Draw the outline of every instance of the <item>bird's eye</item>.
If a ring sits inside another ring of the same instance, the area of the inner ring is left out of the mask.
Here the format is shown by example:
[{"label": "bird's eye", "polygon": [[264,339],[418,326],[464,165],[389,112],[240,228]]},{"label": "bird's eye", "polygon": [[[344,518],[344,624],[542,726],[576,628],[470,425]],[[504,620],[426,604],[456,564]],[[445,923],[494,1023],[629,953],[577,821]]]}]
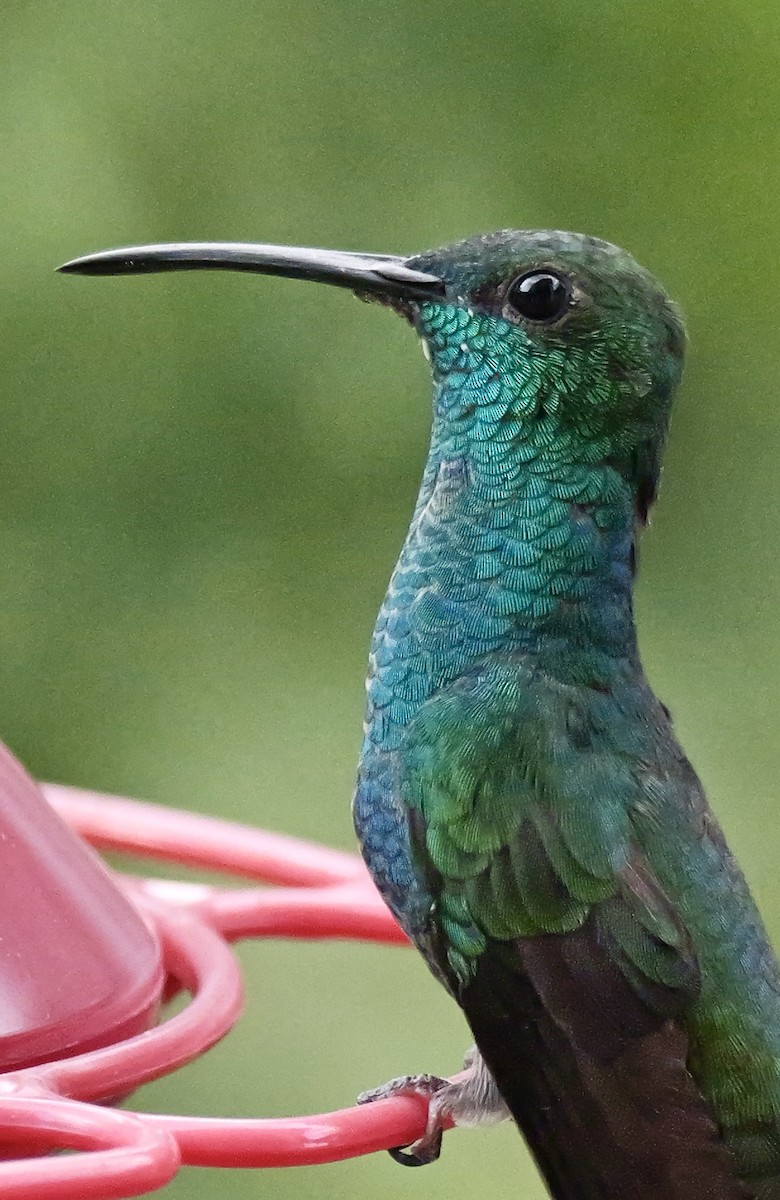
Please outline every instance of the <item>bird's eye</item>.
[{"label": "bird's eye", "polygon": [[521,317],[529,321],[548,323],[559,319],[569,306],[571,295],[570,285],[567,280],[548,270],[537,270],[525,274],[514,280],[507,289],[506,298],[508,305]]}]

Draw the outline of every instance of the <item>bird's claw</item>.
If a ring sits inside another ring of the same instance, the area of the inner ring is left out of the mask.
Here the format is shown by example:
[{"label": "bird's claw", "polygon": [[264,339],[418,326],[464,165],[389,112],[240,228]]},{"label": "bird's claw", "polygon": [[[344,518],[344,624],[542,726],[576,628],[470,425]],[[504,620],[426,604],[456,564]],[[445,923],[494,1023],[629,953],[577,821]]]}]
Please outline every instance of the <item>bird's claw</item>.
[{"label": "bird's claw", "polygon": [[397,1147],[388,1149],[388,1153],[395,1162],[408,1167],[417,1167],[426,1165],[437,1160],[441,1152],[442,1140],[442,1129],[436,1129],[432,1136],[425,1135],[407,1147]]},{"label": "bird's claw", "polygon": [[395,1096],[419,1096],[428,1100],[428,1114],[425,1132],[419,1139],[405,1147],[397,1147],[387,1150],[393,1160],[404,1166],[417,1167],[436,1161],[441,1153],[443,1107],[435,1103],[436,1094],[451,1086],[449,1080],[430,1075],[407,1075],[392,1080],[376,1088],[361,1093],[356,1100],[358,1104],[365,1104]]},{"label": "bird's claw", "polygon": [[440,1155],[443,1129],[452,1125],[472,1126],[504,1120],[509,1116],[509,1112],[487,1067],[476,1048],[472,1047],[467,1054],[464,1071],[454,1081],[429,1074],[402,1076],[374,1089],[362,1093],[358,1098],[359,1105],[399,1095],[416,1096],[427,1099],[428,1109],[424,1134],[409,1146],[391,1149],[389,1153],[395,1161],[407,1166],[419,1166],[435,1161]]}]

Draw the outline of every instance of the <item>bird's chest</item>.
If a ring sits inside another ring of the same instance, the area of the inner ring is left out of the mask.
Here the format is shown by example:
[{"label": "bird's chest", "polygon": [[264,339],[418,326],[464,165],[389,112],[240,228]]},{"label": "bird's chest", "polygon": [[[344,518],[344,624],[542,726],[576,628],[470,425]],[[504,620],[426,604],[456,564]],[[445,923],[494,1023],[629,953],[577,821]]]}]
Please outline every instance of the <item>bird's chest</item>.
[{"label": "bird's chest", "polygon": [[512,622],[508,617],[486,611],[478,581],[460,577],[454,564],[443,560],[434,572],[431,560],[406,564],[397,570],[377,622],[372,641],[366,687],[365,735],[369,744],[389,751],[399,748],[405,728],[430,696],[468,670],[471,665],[512,639]]},{"label": "bird's chest", "polygon": [[476,566],[481,548],[487,555],[487,545],[467,536],[457,503],[464,480],[462,461],[442,463],[426,502],[418,512],[378,616],[372,640],[366,686],[365,736],[352,812],[364,858],[384,898],[410,936],[419,941],[427,928],[432,900],[426,882],[416,864],[408,825],[412,815],[402,801],[403,735],[429,697],[468,670],[471,664],[498,648],[511,634],[511,619],[492,611],[486,597],[486,583]]},{"label": "bird's chest", "polygon": [[363,747],[353,808],[355,825],[366,864],[384,898],[406,932],[423,947],[429,928],[432,897],[413,850],[410,822],[414,817],[402,799],[401,779],[404,768],[404,734],[428,700],[480,660],[513,640],[512,617],[494,610],[486,598],[486,583],[474,572],[475,557],[459,553],[457,534],[440,512],[435,522],[427,520],[412,533],[395,571],[376,623],[370,651]]},{"label": "bird's chest", "polygon": [[513,514],[502,507],[476,504],[466,461],[457,457],[440,462],[424,501],[419,507],[378,616],[371,645],[367,679],[366,738],[374,747],[397,749],[405,727],[431,695],[468,670],[476,661],[504,646],[510,650],[527,638],[527,626],[517,615],[529,605],[532,591],[540,585],[529,565],[513,567],[515,527]]}]

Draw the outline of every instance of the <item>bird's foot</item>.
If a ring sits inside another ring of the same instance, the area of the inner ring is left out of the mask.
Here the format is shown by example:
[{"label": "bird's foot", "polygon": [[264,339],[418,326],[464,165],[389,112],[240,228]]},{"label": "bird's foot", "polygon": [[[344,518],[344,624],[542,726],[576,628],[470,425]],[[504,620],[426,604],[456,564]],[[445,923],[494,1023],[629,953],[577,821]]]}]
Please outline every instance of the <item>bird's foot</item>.
[{"label": "bird's foot", "polygon": [[443,1128],[446,1122],[464,1126],[491,1123],[505,1119],[509,1114],[492,1077],[476,1048],[472,1047],[465,1059],[465,1073],[455,1081],[427,1074],[403,1076],[358,1095],[358,1105],[401,1095],[420,1096],[428,1100],[428,1111],[425,1131],[422,1136],[409,1146],[390,1149],[389,1153],[394,1160],[405,1166],[420,1166],[434,1161],[440,1156]]},{"label": "bird's foot", "polygon": [[388,1151],[394,1160],[405,1166],[420,1166],[434,1161],[440,1156],[442,1137],[442,1119],[447,1115],[442,1106],[446,1106],[446,1092],[454,1086],[449,1080],[428,1074],[400,1076],[378,1087],[361,1093],[357,1099],[358,1104],[365,1104],[395,1096],[420,1096],[428,1100],[428,1113],[424,1135],[407,1147],[392,1148]]}]

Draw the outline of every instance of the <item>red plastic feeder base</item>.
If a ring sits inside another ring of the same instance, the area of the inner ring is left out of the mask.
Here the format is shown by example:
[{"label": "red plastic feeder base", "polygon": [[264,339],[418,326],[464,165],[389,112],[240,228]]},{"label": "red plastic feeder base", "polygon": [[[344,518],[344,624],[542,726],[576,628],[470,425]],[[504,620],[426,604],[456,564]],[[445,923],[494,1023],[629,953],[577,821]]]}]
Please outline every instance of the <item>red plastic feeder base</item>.
[{"label": "red plastic feeder base", "polygon": [[[280,1167],[329,1162],[406,1144],[421,1136],[426,1118],[423,1100],[399,1098],[325,1114],[281,1119],[227,1119],[119,1112],[100,1105],[190,1061],[226,1035],[242,1009],[242,981],[229,943],[241,937],[336,938],[402,944],[405,940],[356,857],[294,839],[149,804],[47,784],[41,790],[70,831],[42,800],[39,789],[6,751],[0,758],[0,863],[6,888],[14,888],[6,917],[14,942],[0,944],[0,984],[21,1000],[16,1013],[9,998],[0,1037],[0,1154],[26,1149],[29,1157],[0,1162],[0,1195],[22,1200],[56,1197],[83,1200],[136,1195],[165,1185],[182,1165]],[[70,830],[95,846],[241,876],[272,887],[234,889],[123,877],[110,873]],[[166,979],[188,991],[191,1003],[174,1016],[151,1028]],[[64,1156],[42,1156],[55,1147],[86,1152]]]}]

